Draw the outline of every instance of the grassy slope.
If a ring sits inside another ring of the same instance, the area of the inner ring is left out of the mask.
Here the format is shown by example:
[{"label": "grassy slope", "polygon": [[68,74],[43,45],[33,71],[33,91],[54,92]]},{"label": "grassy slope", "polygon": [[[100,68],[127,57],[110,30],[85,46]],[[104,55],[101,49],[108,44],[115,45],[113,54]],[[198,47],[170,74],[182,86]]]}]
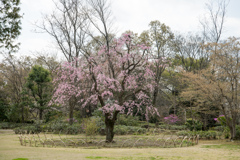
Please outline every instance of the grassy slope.
[{"label": "grassy slope", "polygon": [[121,149],[94,149],[72,148],[50,148],[21,146],[19,142],[18,137],[11,131],[6,131],[0,130],[0,160],[10,160],[20,158],[26,158],[30,160],[82,160],[87,159],[89,160],[94,159],[98,159],[102,160],[106,159],[125,160],[145,160],[168,159],[190,159],[188,160],[197,159],[204,159],[208,160],[221,159],[236,159],[236,160],[240,159],[240,143],[238,142],[215,141],[200,141],[199,145],[193,147],[179,148],[155,148],[127,149],[129,148]]}]

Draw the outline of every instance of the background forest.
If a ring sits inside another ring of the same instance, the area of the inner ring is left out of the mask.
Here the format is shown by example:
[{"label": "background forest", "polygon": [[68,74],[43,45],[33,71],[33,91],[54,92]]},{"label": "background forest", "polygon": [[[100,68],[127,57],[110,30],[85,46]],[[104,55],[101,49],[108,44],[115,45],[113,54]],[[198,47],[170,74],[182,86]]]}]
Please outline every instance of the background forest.
[{"label": "background forest", "polygon": [[[205,19],[200,21],[202,28],[198,33],[179,34],[173,32],[169,26],[158,20],[149,22],[149,28],[140,34],[134,33],[134,31],[127,31],[118,36],[113,26],[111,6],[108,0],[61,0],[56,2],[56,7],[52,14],[43,16],[42,22],[35,24],[37,30],[48,33],[54,41],[59,51],[59,55],[38,53],[30,56],[17,56],[19,45],[16,41],[21,32],[20,0],[11,0],[7,1],[1,0],[0,4],[0,52],[3,58],[0,63],[0,128],[15,128],[16,133],[24,128],[30,132],[38,132],[46,130],[54,132],[62,131],[71,134],[84,133],[88,135],[103,134],[108,142],[113,142],[114,133],[123,134],[142,132],[146,132],[146,128],[154,127],[171,128],[178,130],[204,131],[213,130],[222,132],[226,138],[236,139],[240,137],[240,48],[239,37],[231,37],[222,40],[223,30],[228,2],[224,0],[206,4],[208,8]],[[60,61],[59,56],[64,57]]]}]

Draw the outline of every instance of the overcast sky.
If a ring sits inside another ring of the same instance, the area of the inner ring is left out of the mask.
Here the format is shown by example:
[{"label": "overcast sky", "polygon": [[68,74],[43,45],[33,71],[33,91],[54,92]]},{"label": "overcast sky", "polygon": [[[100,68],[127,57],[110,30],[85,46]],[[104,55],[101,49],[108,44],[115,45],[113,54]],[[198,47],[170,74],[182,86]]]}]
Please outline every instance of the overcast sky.
[{"label": "overcast sky", "polygon": [[[113,14],[115,25],[118,29],[119,33],[129,30],[139,33],[143,31],[148,29],[148,25],[150,21],[157,20],[167,25],[175,32],[179,32],[183,33],[190,32],[196,32],[200,30],[200,26],[199,19],[201,19],[207,11],[205,4],[210,0],[111,0]],[[25,54],[29,54],[37,52],[54,52],[54,46],[52,45],[53,39],[46,34],[40,33],[36,33],[33,31],[35,28],[33,24],[34,22],[42,20],[42,14],[47,14],[53,12],[54,6],[51,0],[21,0],[21,11],[24,15],[22,21],[22,31],[20,36],[18,40],[21,43],[20,52],[21,55]],[[240,0],[231,0],[227,8],[227,13],[225,27],[223,35],[225,37],[233,36],[240,37]]]}]

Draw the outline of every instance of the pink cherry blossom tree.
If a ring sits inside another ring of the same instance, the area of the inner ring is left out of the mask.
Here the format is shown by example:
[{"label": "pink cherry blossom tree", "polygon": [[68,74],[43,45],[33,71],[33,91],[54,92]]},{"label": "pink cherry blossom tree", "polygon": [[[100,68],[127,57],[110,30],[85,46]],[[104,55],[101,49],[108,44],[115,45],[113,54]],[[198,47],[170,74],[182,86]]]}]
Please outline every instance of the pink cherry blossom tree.
[{"label": "pink cherry blossom tree", "polygon": [[[83,107],[89,104],[99,104],[105,116],[106,134],[106,142],[113,142],[114,132],[114,125],[118,114],[127,110],[127,114],[133,114],[133,108],[137,108],[138,112],[143,111],[142,107],[146,108],[145,113],[147,120],[148,116],[155,113],[158,114],[157,109],[152,106],[150,94],[153,92],[154,86],[154,74],[150,68],[148,61],[148,56],[147,52],[149,48],[143,44],[140,44],[133,40],[133,34],[129,33],[124,33],[120,38],[114,39],[108,47],[104,46],[96,53],[88,54],[88,56],[84,56],[70,63],[64,63],[58,72],[58,77],[55,81],[57,85],[55,93],[53,97],[55,102],[63,105],[72,98]],[[71,64],[72,63],[77,63],[77,67]]]}]

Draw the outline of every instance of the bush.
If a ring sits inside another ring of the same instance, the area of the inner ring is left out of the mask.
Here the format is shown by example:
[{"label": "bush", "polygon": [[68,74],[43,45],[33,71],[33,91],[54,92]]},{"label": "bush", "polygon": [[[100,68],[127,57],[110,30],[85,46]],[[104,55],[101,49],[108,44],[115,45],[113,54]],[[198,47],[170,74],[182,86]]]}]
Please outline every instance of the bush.
[{"label": "bush", "polygon": [[81,132],[81,129],[79,125],[69,125],[65,130],[66,134],[77,134]]},{"label": "bush", "polygon": [[216,131],[220,131],[223,132],[224,130],[224,126],[218,126],[211,128]]},{"label": "bush", "polygon": [[1,123],[0,124],[0,129],[12,129],[26,125],[28,124],[20,123],[7,122],[3,122]]},{"label": "bush", "polygon": [[130,126],[120,125],[116,125],[114,128],[114,133],[119,135],[134,134],[142,134],[146,133],[147,129],[135,126]]},{"label": "bush", "polygon": [[164,117],[164,120],[166,124],[177,124],[175,123],[180,122],[180,119],[176,116],[178,115],[172,114],[166,117]]},{"label": "bush", "polygon": [[132,126],[138,126],[138,121],[139,123],[138,117],[134,117],[130,115],[129,116],[125,115],[120,115],[118,118],[117,123],[115,124],[119,125]]},{"label": "bush", "polygon": [[185,130],[186,128],[186,126],[184,125],[159,125],[158,128],[163,129],[176,130]]},{"label": "bush", "polygon": [[39,133],[43,130],[40,129],[42,128],[36,125],[34,126],[27,126],[22,128],[26,131],[27,134],[29,134]]},{"label": "bush", "polygon": [[184,125],[170,125],[169,128],[169,130],[185,130],[186,128],[186,126]]},{"label": "bush", "polygon": [[45,127],[50,131],[54,132],[55,133],[64,132],[69,125],[68,123],[64,123],[60,121],[60,122],[48,124],[50,125]]},{"label": "bush", "polygon": [[221,132],[213,131],[209,130],[211,131],[181,131],[177,132],[177,135],[180,136],[192,136],[199,135],[199,138],[204,139],[217,139],[217,137],[221,137],[222,136]]},{"label": "bush", "polygon": [[14,129],[15,134],[25,134],[25,130],[20,127],[18,127]]},{"label": "bush", "polygon": [[83,122],[83,128],[85,132],[86,135],[89,136],[95,136],[99,130],[99,125],[98,127],[96,119],[84,119]]},{"label": "bush", "polygon": [[191,131],[195,130],[196,131],[202,130],[202,126],[203,126],[202,122],[197,120],[187,120],[187,122],[185,124],[187,128]]},{"label": "bush", "polygon": [[236,139],[240,139],[240,126],[237,125],[236,128]]}]

